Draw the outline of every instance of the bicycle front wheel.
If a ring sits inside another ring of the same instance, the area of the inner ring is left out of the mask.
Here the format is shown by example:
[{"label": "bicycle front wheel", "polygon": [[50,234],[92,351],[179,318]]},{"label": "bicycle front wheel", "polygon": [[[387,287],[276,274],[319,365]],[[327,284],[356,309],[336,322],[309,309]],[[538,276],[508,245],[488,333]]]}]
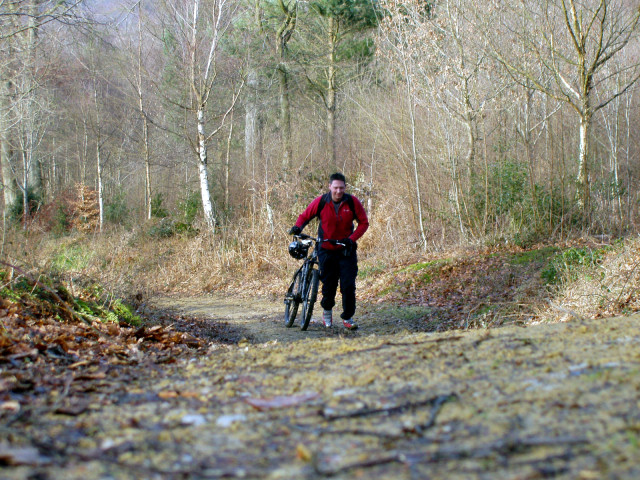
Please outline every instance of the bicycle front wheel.
[{"label": "bicycle front wheel", "polygon": [[284,319],[286,327],[291,327],[295,320],[301,300],[302,276],[302,272],[300,269],[295,275],[293,280],[285,296],[285,301],[284,299],[285,306]]},{"label": "bicycle front wheel", "polygon": [[309,274],[309,280],[306,285],[307,290],[303,298],[303,308],[302,315],[301,330],[305,330],[307,329],[311,319],[315,302],[317,298],[319,282],[319,273],[318,269],[312,269]]}]

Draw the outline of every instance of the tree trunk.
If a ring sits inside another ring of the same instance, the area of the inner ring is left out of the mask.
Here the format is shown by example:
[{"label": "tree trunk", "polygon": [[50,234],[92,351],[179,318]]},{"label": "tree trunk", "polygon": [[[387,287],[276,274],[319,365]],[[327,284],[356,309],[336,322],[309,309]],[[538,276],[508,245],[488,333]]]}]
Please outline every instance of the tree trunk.
[{"label": "tree trunk", "polygon": [[256,72],[253,70],[248,73],[247,80],[248,91],[245,118],[245,160],[247,165],[251,165],[260,160],[262,156],[261,146],[262,126],[258,103],[258,80]]},{"label": "tree trunk", "polygon": [[210,231],[213,232],[216,224],[216,220],[214,216],[212,203],[209,186],[207,163],[208,163],[205,130],[205,114],[203,108],[201,107],[197,109],[198,147],[199,161],[198,165],[200,185],[201,196],[205,220]]},{"label": "tree trunk", "polygon": [[278,68],[280,96],[280,113],[282,144],[282,167],[285,180],[287,174],[291,168],[293,155],[291,129],[291,119],[289,95],[289,86],[288,71],[283,62]]},{"label": "tree trunk", "polygon": [[96,146],[96,155],[97,177],[98,204],[99,210],[99,232],[103,232],[104,218],[104,205],[103,186],[102,175],[101,154],[100,135],[98,135]]},{"label": "tree trunk", "polygon": [[22,187],[23,201],[23,226],[24,230],[27,230],[29,214],[29,206],[28,195],[29,191],[28,174],[28,168],[29,164],[28,151],[22,150],[23,168],[23,183]]},{"label": "tree trunk", "polygon": [[150,220],[152,215],[151,198],[152,195],[151,188],[150,146],[148,128],[148,119],[144,109],[142,82],[142,1],[138,5],[138,65],[137,86],[139,105],[139,111],[143,124],[143,143],[145,170],[145,211],[147,220]]},{"label": "tree trunk", "polygon": [[576,197],[578,205],[582,211],[583,220],[587,226],[590,219],[590,191],[588,166],[589,140],[588,136],[591,122],[591,115],[588,111],[581,115],[579,127],[579,151],[578,164],[577,187]]},{"label": "tree trunk", "polygon": [[333,16],[329,16],[329,22],[328,35],[329,47],[327,96],[326,100],[327,118],[327,150],[329,165],[334,168],[337,168],[337,162],[335,132],[336,96],[336,59],[337,37],[337,31],[339,23]]},{"label": "tree trunk", "polygon": [[228,212],[230,207],[229,202],[229,196],[230,162],[230,151],[233,132],[233,115],[232,113],[229,130],[229,134],[227,140],[227,145],[225,158],[224,169],[224,209]]},{"label": "tree trunk", "polygon": [[1,79],[0,104],[0,158],[2,173],[4,204],[4,212],[8,211],[16,202],[18,193],[17,187],[11,165],[13,153],[10,143],[10,130],[7,117],[9,106],[8,97],[12,87],[11,82]]},{"label": "tree trunk", "polygon": [[283,0],[279,0],[279,5],[285,17],[276,35],[276,47],[279,58],[279,64],[277,68],[279,84],[280,122],[280,126],[282,145],[282,161],[283,179],[286,180],[287,174],[291,168],[293,155],[291,128],[291,119],[289,95],[289,74],[287,64],[287,44],[295,28],[297,19],[297,3],[296,1],[290,9]]}]

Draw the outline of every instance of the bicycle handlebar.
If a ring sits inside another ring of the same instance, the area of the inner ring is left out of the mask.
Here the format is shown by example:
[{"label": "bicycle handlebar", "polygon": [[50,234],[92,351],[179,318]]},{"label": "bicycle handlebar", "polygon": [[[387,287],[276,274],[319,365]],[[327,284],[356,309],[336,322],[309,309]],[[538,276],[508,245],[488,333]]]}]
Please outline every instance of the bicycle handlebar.
[{"label": "bicycle handlebar", "polygon": [[300,233],[301,234],[293,235],[293,236],[302,240],[304,240],[308,239],[313,240],[319,243],[326,242],[328,242],[335,245],[342,246],[346,246],[345,244],[337,240],[327,239],[322,239],[318,237],[317,238],[306,234]]}]

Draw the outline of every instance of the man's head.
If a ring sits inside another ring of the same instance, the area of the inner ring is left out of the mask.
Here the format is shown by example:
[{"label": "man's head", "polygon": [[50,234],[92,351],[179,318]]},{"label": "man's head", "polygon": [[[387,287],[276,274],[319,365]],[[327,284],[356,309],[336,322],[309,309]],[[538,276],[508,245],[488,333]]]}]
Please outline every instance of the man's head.
[{"label": "man's head", "polygon": [[336,172],[331,175],[329,179],[329,187],[331,195],[332,201],[337,202],[341,202],[345,192],[346,182],[345,176],[343,174]]}]

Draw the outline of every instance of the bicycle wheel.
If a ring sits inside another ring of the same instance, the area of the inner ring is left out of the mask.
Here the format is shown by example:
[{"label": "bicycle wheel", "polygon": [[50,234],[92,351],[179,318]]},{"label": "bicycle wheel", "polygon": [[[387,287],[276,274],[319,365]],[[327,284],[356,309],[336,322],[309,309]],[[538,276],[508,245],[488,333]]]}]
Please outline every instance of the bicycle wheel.
[{"label": "bicycle wheel", "polygon": [[319,281],[319,273],[318,269],[312,269],[309,275],[309,280],[306,285],[307,289],[303,298],[303,306],[302,317],[301,330],[306,330],[310,322],[314,307],[317,297]]},{"label": "bicycle wheel", "polygon": [[285,301],[284,299],[285,307],[284,318],[286,327],[291,327],[295,320],[301,299],[300,291],[302,286],[302,272],[300,269],[295,275],[293,280],[285,296]]}]

